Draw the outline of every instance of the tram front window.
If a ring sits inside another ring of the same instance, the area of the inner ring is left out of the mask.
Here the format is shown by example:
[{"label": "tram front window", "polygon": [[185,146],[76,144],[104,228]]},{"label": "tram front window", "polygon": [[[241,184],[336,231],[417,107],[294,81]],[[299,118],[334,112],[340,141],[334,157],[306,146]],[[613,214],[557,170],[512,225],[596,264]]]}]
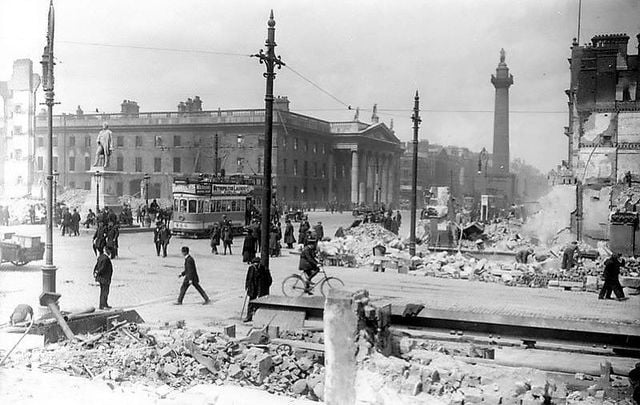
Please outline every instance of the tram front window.
[{"label": "tram front window", "polygon": [[186,212],[187,210],[187,200],[183,199],[181,199],[180,202],[180,212]]},{"label": "tram front window", "polygon": [[188,203],[188,212],[191,213],[196,213],[197,211],[197,201],[195,200],[189,200]]}]

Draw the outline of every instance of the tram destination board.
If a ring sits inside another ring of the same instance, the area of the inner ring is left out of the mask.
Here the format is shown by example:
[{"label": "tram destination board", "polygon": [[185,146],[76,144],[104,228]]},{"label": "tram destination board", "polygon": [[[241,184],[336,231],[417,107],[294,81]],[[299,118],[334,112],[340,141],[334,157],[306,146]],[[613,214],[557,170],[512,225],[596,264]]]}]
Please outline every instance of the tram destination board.
[{"label": "tram destination board", "polygon": [[195,194],[198,195],[210,195],[212,191],[212,184],[210,183],[196,183],[195,186]]}]

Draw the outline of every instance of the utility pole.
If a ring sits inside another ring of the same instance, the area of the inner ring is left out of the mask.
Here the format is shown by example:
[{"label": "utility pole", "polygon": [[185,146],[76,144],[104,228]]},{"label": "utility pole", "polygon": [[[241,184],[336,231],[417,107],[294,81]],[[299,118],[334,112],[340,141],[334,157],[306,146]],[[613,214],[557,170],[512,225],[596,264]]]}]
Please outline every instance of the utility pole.
[{"label": "utility pole", "polygon": [[419,97],[417,89],[414,99],[414,111],[412,116],[413,126],[413,162],[412,185],[411,210],[410,237],[409,251],[411,256],[415,256],[416,252],[416,221],[417,199],[417,177],[418,163],[417,165],[418,157],[418,128],[421,121],[419,114]]},{"label": "utility pole", "polygon": [[218,165],[219,153],[219,137],[217,132],[215,133],[214,144],[214,174],[217,178],[219,169]]},{"label": "utility pole", "polygon": [[53,55],[54,35],[54,15],[53,0],[51,0],[48,15],[47,45],[45,46],[41,62],[43,69],[43,89],[45,93],[45,103],[48,108],[48,118],[47,157],[46,165],[47,175],[47,188],[46,203],[47,207],[46,224],[45,263],[42,267],[43,287],[43,293],[51,292],[55,294],[56,288],[56,273],[57,269],[53,262],[53,216],[54,212],[53,199],[53,182],[54,178],[53,171],[53,123],[54,87],[54,75],[53,68],[55,64]]},{"label": "utility pole", "polygon": [[273,10],[271,10],[270,17],[268,23],[268,36],[265,44],[267,50],[265,54],[261,48],[259,53],[251,56],[259,58],[260,63],[266,65],[267,72],[263,74],[266,79],[265,108],[265,129],[263,181],[264,191],[262,205],[261,236],[261,264],[267,269],[269,269],[269,236],[271,220],[272,178],[272,140],[273,118],[273,82],[275,77],[274,68],[276,65],[279,69],[285,64],[281,61],[280,57],[275,55],[275,27],[276,23],[274,19]]}]

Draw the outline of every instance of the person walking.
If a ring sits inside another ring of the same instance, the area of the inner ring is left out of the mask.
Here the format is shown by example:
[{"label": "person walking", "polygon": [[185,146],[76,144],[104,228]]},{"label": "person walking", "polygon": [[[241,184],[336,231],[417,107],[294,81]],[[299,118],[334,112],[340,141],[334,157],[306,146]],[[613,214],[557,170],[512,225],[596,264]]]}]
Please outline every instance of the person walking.
[{"label": "person walking", "polygon": [[570,245],[565,248],[563,254],[561,266],[562,269],[569,270],[576,266],[576,257],[578,253],[578,241],[573,241]]},{"label": "person walking", "polygon": [[159,234],[159,239],[162,250],[163,257],[167,257],[167,249],[172,235],[170,229],[162,222],[160,222],[161,226],[160,225],[161,228]]},{"label": "person walking", "polygon": [[160,232],[162,227],[162,223],[158,221],[154,230],[154,239],[153,239],[157,255],[158,256],[160,256],[161,246],[162,245],[160,239]]},{"label": "person walking", "polygon": [[221,232],[220,227],[218,223],[214,223],[211,233],[210,239],[211,253],[218,255],[218,251],[217,247],[219,246],[221,237]]},{"label": "person walking", "polygon": [[65,233],[71,236],[71,214],[68,209],[68,208],[65,207],[62,216],[62,231],[61,233],[64,237]]},{"label": "person walking", "polygon": [[232,255],[231,247],[233,239],[232,230],[230,225],[225,225],[222,229],[221,236],[224,247],[224,251],[223,253],[225,256],[228,248],[229,251],[229,255]]},{"label": "person walking", "polygon": [[35,224],[35,209],[34,205],[30,205],[29,208],[29,212],[30,222],[32,225]]},{"label": "person walking", "polygon": [[111,259],[117,258],[118,254],[118,243],[119,231],[118,227],[115,223],[110,221],[106,233],[106,246],[110,248]]},{"label": "person walking", "polygon": [[324,231],[323,226],[321,221],[318,221],[316,225],[314,225],[314,231],[316,235],[315,239],[318,241],[322,241],[322,240],[324,236]]},{"label": "person walking", "polygon": [[71,227],[73,234],[73,236],[79,236],[79,226],[81,219],[80,215],[77,210],[76,208],[73,209],[73,213],[71,216]]},{"label": "person walking", "polygon": [[603,286],[600,291],[598,298],[601,299],[611,299],[612,292],[615,294],[618,301],[622,301],[627,299],[625,296],[619,281],[620,267],[626,266],[624,260],[620,258],[620,254],[615,252],[604,262],[604,270],[603,274],[604,282]]},{"label": "person walking", "polygon": [[112,307],[108,305],[108,298],[113,270],[111,259],[109,257],[110,249],[107,245],[102,253],[101,252],[97,259],[93,274],[95,280],[100,286],[99,309],[111,309]]},{"label": "person walking", "polygon": [[288,218],[286,221],[284,236],[284,243],[288,244],[287,245],[287,248],[292,249],[293,245],[296,241],[294,237],[294,228],[290,220]]},{"label": "person walking", "polygon": [[[260,264],[260,257],[255,257],[251,262],[251,264],[248,269],[245,281],[245,289],[248,299],[253,300],[259,297],[269,295],[270,286],[272,285],[272,277],[269,270]],[[250,305],[246,316],[243,321],[247,322],[251,321],[256,308]]]},{"label": "person walking", "polygon": [[183,245],[181,251],[185,258],[184,267],[184,271],[178,275],[179,278],[184,276],[184,280],[181,286],[178,298],[174,305],[182,305],[183,300],[187,290],[191,284],[198,291],[204,300],[203,305],[209,304],[210,300],[206,293],[200,285],[195,262],[189,251],[189,247]]},{"label": "person walking", "polygon": [[250,230],[247,230],[247,233],[244,238],[242,252],[243,263],[250,263],[254,259],[256,255],[255,242]]},{"label": "person walking", "polygon": [[96,230],[93,237],[93,248],[94,254],[98,255],[103,253],[104,248],[106,245],[106,228],[103,222],[98,222]]},{"label": "person walking", "polygon": [[308,232],[310,229],[310,225],[306,216],[305,216],[301,221],[299,228],[299,233],[298,242],[304,246],[307,244]]}]

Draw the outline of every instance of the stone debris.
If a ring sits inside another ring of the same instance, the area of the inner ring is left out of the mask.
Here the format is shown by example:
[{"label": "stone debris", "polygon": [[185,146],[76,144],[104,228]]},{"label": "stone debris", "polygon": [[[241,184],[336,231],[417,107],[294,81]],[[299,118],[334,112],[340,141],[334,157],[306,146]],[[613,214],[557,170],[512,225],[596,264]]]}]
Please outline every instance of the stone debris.
[{"label": "stone debris", "polygon": [[378,245],[393,247],[398,250],[405,248],[398,236],[376,223],[365,223],[344,231],[345,237],[336,237],[329,241],[323,241],[318,243],[318,249],[322,258],[332,257],[343,261],[345,265],[358,266],[369,263],[373,253],[373,248]]},{"label": "stone debris", "polygon": [[11,358],[9,366],[23,366],[49,371],[61,371],[68,374],[93,379],[102,379],[116,383],[140,383],[154,388],[159,397],[164,397],[174,390],[183,391],[197,384],[237,384],[243,386],[252,386],[273,393],[316,400],[322,398],[324,375],[324,355],[299,349],[293,350],[288,344],[261,344],[245,343],[229,337],[222,331],[189,330],[182,328],[154,328],[146,325],[126,324],[108,332],[79,336],[79,342],[63,342],[49,345],[42,349],[34,350]]}]

